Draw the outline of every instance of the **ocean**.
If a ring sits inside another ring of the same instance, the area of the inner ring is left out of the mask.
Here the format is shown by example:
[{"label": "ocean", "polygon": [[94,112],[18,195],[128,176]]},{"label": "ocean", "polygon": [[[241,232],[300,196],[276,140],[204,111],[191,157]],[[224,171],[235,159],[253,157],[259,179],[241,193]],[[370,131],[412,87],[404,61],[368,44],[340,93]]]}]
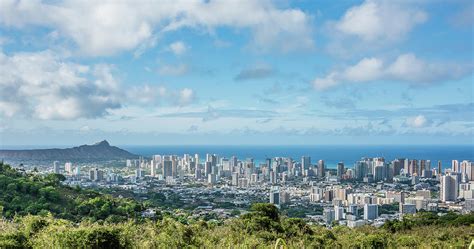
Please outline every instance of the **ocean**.
[{"label": "ocean", "polygon": [[363,157],[383,157],[387,160],[392,160],[396,158],[422,159],[431,160],[431,167],[436,167],[438,160],[442,162],[442,167],[447,168],[451,167],[451,160],[467,160],[474,161],[474,145],[367,145],[340,145],[290,146],[235,146],[203,145],[161,146],[131,146],[123,145],[118,147],[120,147],[136,154],[145,156],[174,154],[182,156],[184,154],[199,154],[201,158],[205,158],[206,153],[216,154],[222,157],[238,156],[239,160],[244,160],[248,158],[253,158],[256,163],[262,163],[266,158],[279,157],[290,157],[294,160],[300,161],[302,156],[311,156],[311,164],[315,164],[320,159],[324,160],[328,168],[335,168],[338,162],[343,162],[347,167],[351,167],[358,160]]}]

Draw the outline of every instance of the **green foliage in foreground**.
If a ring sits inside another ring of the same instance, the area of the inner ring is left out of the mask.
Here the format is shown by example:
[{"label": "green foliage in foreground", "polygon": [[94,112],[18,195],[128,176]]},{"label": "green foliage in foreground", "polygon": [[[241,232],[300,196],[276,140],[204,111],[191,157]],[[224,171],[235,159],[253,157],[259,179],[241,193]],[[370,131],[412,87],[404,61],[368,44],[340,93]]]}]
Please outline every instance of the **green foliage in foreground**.
[{"label": "green foliage in foreground", "polygon": [[55,217],[74,221],[78,221],[86,219],[93,221],[104,220],[117,222],[140,216],[143,206],[137,202],[130,199],[120,198],[116,198],[93,191],[70,187],[61,185],[60,182],[64,180],[64,176],[57,174],[51,174],[44,176],[21,173],[5,164],[0,163],[0,213],[7,218],[11,218],[17,215],[25,215],[29,214],[38,215],[52,213]]},{"label": "green foliage in foreground", "polygon": [[[339,226],[332,229],[307,224],[303,219],[282,217],[276,207],[270,204],[253,204],[251,212],[238,218],[226,220],[221,226],[211,222],[197,221],[187,224],[170,218],[154,221],[137,222],[132,220],[120,223],[102,223],[85,221],[78,224],[70,221],[49,216],[44,217],[30,215],[18,218],[13,221],[0,220],[0,248],[273,248],[277,240],[291,248],[466,248],[474,237],[474,226],[461,223],[443,226],[433,225],[419,225],[393,231],[386,228],[376,228],[368,226],[355,229]],[[467,217],[466,220],[472,220],[473,214],[455,217]]]}]

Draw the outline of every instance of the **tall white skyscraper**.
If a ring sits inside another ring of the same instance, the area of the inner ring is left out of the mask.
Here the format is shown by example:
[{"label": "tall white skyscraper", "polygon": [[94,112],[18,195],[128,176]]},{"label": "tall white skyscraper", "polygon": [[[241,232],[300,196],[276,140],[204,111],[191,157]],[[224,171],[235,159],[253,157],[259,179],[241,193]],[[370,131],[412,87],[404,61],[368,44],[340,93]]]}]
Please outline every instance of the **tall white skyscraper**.
[{"label": "tall white skyscraper", "polygon": [[335,216],[336,217],[334,217],[336,221],[342,220],[343,218],[344,212],[344,208],[339,206],[335,206],[334,208]]},{"label": "tall white skyscraper", "polygon": [[445,175],[441,177],[440,182],[441,180],[440,193],[440,199],[442,202],[451,201],[455,201],[458,195],[458,188],[459,186],[458,177],[459,176],[450,174],[451,175]]}]

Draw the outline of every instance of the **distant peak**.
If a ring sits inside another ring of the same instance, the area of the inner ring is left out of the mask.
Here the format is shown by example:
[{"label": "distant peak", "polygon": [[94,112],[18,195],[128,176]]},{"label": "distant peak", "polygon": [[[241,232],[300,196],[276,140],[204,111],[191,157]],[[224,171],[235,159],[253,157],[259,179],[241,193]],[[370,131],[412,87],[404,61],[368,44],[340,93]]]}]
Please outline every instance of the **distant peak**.
[{"label": "distant peak", "polygon": [[110,146],[110,145],[107,140],[103,140],[103,141],[98,142],[93,145],[102,146]]}]

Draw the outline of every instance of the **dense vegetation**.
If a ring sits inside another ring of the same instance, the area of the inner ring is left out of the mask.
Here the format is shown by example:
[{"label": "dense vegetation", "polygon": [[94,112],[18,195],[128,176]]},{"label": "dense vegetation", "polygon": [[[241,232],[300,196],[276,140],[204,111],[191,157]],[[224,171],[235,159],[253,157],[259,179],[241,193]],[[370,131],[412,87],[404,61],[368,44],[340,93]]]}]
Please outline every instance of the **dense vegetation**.
[{"label": "dense vegetation", "polygon": [[467,248],[474,235],[474,214],[464,215],[449,213],[443,216],[428,212],[422,212],[412,216],[407,216],[401,221],[389,221],[381,229],[369,226],[353,229],[343,226],[336,226],[330,229],[308,223],[302,219],[285,217],[274,205],[259,203],[252,205],[248,213],[223,221],[192,219],[184,213],[176,212],[172,215],[163,214],[154,220],[138,218],[143,206],[139,203],[129,199],[114,198],[109,195],[63,186],[60,183],[62,177],[57,175],[37,176],[20,173],[5,165],[0,164],[0,198],[4,218],[0,220],[0,248],[198,248],[274,248],[275,244],[284,245],[290,248]]},{"label": "dense vegetation", "polygon": [[[355,229],[351,229],[344,226],[337,226],[333,229],[307,224],[303,219],[282,217],[276,207],[270,204],[253,204],[250,212],[238,218],[226,220],[224,224],[219,225],[213,222],[197,221],[186,221],[169,218],[165,218],[155,221],[148,220],[140,222],[130,220],[122,223],[104,223],[84,221],[78,224],[64,219],[57,219],[51,216],[31,216],[17,217],[14,221],[0,220],[0,248],[195,248],[199,247],[208,248],[232,248],[236,246],[244,248],[272,248],[276,243],[285,244],[290,248],[445,248],[466,248],[474,236],[473,215],[460,215],[450,214],[454,221],[439,217],[430,216],[426,225],[422,223],[411,226],[404,226],[404,221],[391,223],[387,227],[379,228],[368,226]],[[422,216],[415,219],[426,221]],[[394,225],[399,228],[392,229]]]},{"label": "dense vegetation", "polygon": [[91,190],[87,190],[65,186],[60,183],[65,177],[57,174],[51,174],[44,176],[29,174],[12,169],[10,166],[0,163],[0,210],[4,217],[11,218],[17,215],[21,215],[33,214],[44,215],[51,213],[54,217],[77,221],[84,219],[94,221],[98,220],[121,221],[140,216],[143,206],[139,203],[130,199],[120,198],[114,198],[110,195],[105,195]]}]

